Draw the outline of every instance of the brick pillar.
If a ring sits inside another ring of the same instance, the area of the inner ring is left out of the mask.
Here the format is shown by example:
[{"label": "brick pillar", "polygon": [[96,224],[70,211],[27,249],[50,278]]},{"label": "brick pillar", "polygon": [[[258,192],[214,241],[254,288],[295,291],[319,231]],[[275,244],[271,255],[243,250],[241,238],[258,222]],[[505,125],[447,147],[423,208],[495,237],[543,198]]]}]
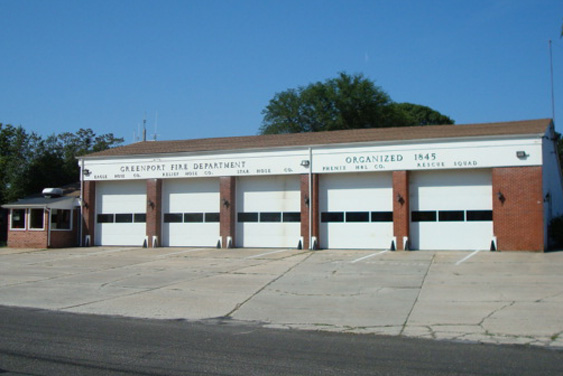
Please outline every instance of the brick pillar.
[{"label": "brick pillar", "polygon": [[162,234],[161,230],[162,218],[162,179],[148,179],[146,183],[147,185],[146,193],[147,197],[146,218],[146,234],[148,238],[148,242],[147,247],[153,247],[153,240],[156,236],[156,245],[160,247],[162,240]]},{"label": "brick pillar", "polygon": [[[311,177],[312,182],[311,197],[309,197],[309,175],[304,173],[301,177],[301,236],[304,238],[303,249],[310,249],[309,236],[309,231],[311,231],[311,235],[317,239],[316,248],[318,248],[319,236],[318,190],[319,175],[314,173]],[[310,222],[309,216],[311,212],[312,217]],[[311,221],[311,229],[309,227]]]},{"label": "brick pillar", "polygon": [[404,250],[403,243],[404,237],[409,237],[409,228],[410,222],[409,217],[410,213],[409,196],[409,178],[408,171],[393,171],[392,180],[393,178],[393,217],[394,235],[396,238],[396,250]]},{"label": "brick pillar", "polygon": [[90,236],[90,246],[94,245],[95,235],[95,222],[96,200],[96,181],[84,181],[83,186],[83,201],[84,199],[83,208],[83,223],[82,244],[86,246],[86,236]]},{"label": "brick pillar", "polygon": [[493,168],[492,172],[493,200],[493,228],[494,234],[497,238],[497,250],[503,250],[544,251],[544,231],[542,175],[542,167],[519,167]]},{"label": "brick pillar", "polygon": [[[222,241],[222,248],[235,247],[235,239],[236,225],[235,221],[236,213],[236,177],[220,177],[220,234]],[[228,242],[228,236],[231,240],[231,243]]]}]

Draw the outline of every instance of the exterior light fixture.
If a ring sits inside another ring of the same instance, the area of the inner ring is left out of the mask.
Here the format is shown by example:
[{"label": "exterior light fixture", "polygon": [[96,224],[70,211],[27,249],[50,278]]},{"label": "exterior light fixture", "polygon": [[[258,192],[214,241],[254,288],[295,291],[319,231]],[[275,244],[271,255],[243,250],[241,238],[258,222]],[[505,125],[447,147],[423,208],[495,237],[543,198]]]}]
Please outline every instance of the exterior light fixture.
[{"label": "exterior light fixture", "polygon": [[310,161],[308,160],[302,160],[300,164],[302,166],[306,168],[310,166]]},{"label": "exterior light fixture", "polygon": [[506,198],[503,193],[499,190],[497,194],[497,197],[500,202],[503,203],[506,201]]},{"label": "exterior light fixture", "polygon": [[222,201],[222,203],[225,208],[229,208],[230,204],[230,203],[227,199],[223,198]]},{"label": "exterior light fixture", "polygon": [[309,197],[307,196],[304,197],[304,202],[307,207],[309,207],[310,201]]},{"label": "exterior light fixture", "polygon": [[397,202],[401,204],[402,205],[404,205],[405,201],[404,197],[399,193],[398,193],[396,198]]},{"label": "exterior light fixture", "polygon": [[155,203],[150,199],[148,199],[147,204],[151,209],[154,209],[155,207]]},{"label": "exterior light fixture", "polygon": [[517,151],[516,154],[517,158],[521,159],[525,159],[530,155],[528,154],[524,151]]},{"label": "exterior light fixture", "polygon": [[88,176],[92,175],[91,174],[91,171],[87,169],[84,169],[83,171],[83,175]]}]

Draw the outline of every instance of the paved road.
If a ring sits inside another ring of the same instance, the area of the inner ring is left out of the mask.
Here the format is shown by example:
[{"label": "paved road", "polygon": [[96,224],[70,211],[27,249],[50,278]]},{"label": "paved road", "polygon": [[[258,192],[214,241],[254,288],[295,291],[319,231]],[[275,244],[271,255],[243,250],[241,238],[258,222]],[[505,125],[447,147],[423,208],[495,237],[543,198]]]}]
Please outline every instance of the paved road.
[{"label": "paved road", "polygon": [[560,351],[534,347],[466,344],[396,337],[288,330],[267,329],[253,323],[243,323],[230,320],[207,320],[195,322],[180,320],[147,320],[76,314],[0,306],[0,375],[243,375],[435,375],[563,375],[563,357]]},{"label": "paved road", "polygon": [[219,317],[262,324],[267,327],[372,334],[378,334],[475,342],[525,344],[563,349],[563,252],[540,254],[521,252],[424,252],[308,251],[260,249],[236,249],[166,248],[150,249],[119,247],[113,248],[94,248],[31,250],[0,248],[0,304],[72,312],[147,318],[199,320]]}]

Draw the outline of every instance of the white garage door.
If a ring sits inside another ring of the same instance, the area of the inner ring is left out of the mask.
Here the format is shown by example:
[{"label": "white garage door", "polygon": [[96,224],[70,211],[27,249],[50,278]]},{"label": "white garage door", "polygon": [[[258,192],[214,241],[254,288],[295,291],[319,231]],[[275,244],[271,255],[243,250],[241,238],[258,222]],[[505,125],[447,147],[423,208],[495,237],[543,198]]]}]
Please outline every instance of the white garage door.
[{"label": "white garage door", "polygon": [[492,180],[491,169],[481,170],[457,170],[414,172],[410,175],[411,218],[410,237],[410,245],[412,249],[440,250],[477,250],[490,249],[493,233],[492,210]]},{"label": "white garage door", "polygon": [[207,247],[216,246],[219,240],[220,228],[219,214],[220,208],[219,179],[210,178],[194,178],[192,179],[172,179],[163,181],[163,211],[162,242],[164,246],[203,246]]},{"label": "white garage door", "polygon": [[347,174],[324,175],[320,177],[319,193],[320,219],[320,244],[321,248],[346,249],[386,249],[390,248],[393,237],[392,173],[350,173]]},{"label": "white garage door", "polygon": [[266,247],[295,248],[299,245],[300,235],[300,181],[298,176],[270,176],[266,177],[246,177],[237,179],[237,222],[236,243],[237,247]]},{"label": "white garage door", "polygon": [[120,246],[142,246],[145,240],[146,232],[146,185],[145,181],[119,181],[115,182],[96,182],[96,218],[95,241],[95,245]]}]

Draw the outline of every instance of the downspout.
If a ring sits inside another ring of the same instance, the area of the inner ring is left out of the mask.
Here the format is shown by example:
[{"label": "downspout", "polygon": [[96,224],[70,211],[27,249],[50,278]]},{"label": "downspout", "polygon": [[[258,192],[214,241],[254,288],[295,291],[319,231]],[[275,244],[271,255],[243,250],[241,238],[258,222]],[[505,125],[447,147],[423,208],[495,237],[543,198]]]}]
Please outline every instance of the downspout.
[{"label": "downspout", "polygon": [[313,201],[312,194],[312,158],[312,149],[313,148],[309,147],[309,172],[308,181],[309,179],[308,187],[308,191],[309,203],[308,207],[309,213],[308,218],[309,222],[308,226],[309,242],[309,249],[311,250],[313,249],[312,238],[312,221],[313,223],[312,214]]},{"label": "downspout", "polygon": [[51,209],[47,207],[45,207],[45,211],[47,212],[48,218],[47,224],[48,224],[47,232],[48,238],[47,244],[47,248],[50,248],[51,246]]},{"label": "downspout", "polygon": [[81,248],[83,245],[83,217],[84,197],[83,193],[84,185],[84,159],[80,159],[80,213],[79,220],[80,224],[79,229],[79,244]]}]

